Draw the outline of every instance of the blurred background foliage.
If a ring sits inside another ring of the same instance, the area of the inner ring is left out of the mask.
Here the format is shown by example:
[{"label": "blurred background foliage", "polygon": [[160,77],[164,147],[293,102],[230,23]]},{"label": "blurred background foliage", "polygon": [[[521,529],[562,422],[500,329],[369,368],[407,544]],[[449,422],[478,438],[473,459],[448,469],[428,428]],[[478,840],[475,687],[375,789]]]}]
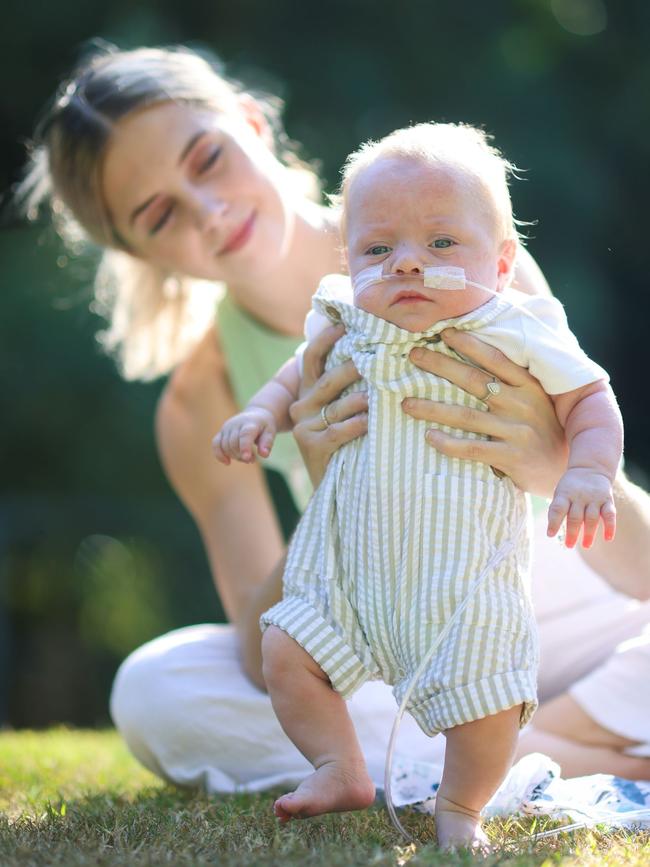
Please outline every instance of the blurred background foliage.
[{"label": "blurred background foliage", "polygon": [[[642,483],[650,469],[650,417],[634,383],[645,380],[648,301],[648,226],[650,126],[650,4],[642,0],[493,0],[487,2],[420,0],[280,0],[113,2],[10,0],[3,8],[3,48],[0,54],[1,187],[7,191],[20,175],[25,143],[44,104],[93,37],[124,47],[180,42],[217,52],[227,72],[252,88],[279,94],[285,101],[288,133],[303,145],[303,156],[319,160],[328,191],[334,189],[342,160],[361,141],[414,121],[441,119],[484,124],[510,159],[527,171],[512,189],[517,217],[538,222],[528,230],[530,248],[565,306],[574,329],[591,355],[609,370],[627,422],[627,467]],[[94,263],[92,255],[71,258],[47,225],[27,226],[6,212],[0,242],[1,299],[0,340],[2,387],[0,394],[2,481],[0,500],[0,724],[43,725],[56,721],[90,724],[106,722],[109,685],[119,661],[136,645],[170,628],[222,617],[196,530],[163,479],[153,443],[152,419],[161,384],[124,384],[93,339],[101,322],[88,311]]]}]

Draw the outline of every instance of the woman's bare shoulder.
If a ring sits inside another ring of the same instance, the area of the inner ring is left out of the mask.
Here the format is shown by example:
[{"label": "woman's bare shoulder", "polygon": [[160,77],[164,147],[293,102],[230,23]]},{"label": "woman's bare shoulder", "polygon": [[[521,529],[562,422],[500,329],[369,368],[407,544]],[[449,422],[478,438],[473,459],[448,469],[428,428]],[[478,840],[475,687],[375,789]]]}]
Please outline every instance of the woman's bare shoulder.
[{"label": "woman's bare shoulder", "polygon": [[202,404],[207,394],[214,396],[215,391],[223,387],[227,381],[227,369],[216,330],[212,327],[204,336],[187,358],[173,371],[161,395],[158,411],[168,413],[189,412],[193,414]]},{"label": "woman's bare shoulder", "polygon": [[541,269],[529,251],[521,245],[517,254],[517,259],[513,283],[513,288],[530,295],[539,295],[551,297],[552,293],[551,290]]},{"label": "woman's bare shoulder", "polygon": [[226,366],[215,330],[211,329],[201,340],[190,354],[173,372],[159,399],[155,421],[156,438],[161,457],[168,473],[195,454],[199,445],[201,453],[221,425],[224,412],[227,417],[236,411],[228,382]]}]

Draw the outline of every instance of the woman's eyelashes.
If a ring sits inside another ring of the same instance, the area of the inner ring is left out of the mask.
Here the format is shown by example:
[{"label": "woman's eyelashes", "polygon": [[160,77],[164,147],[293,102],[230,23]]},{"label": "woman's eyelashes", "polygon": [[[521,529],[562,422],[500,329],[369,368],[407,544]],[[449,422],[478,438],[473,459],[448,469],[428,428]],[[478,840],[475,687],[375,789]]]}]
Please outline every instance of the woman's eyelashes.
[{"label": "woman's eyelashes", "polygon": [[222,149],[221,146],[216,146],[211,149],[206,157],[203,153],[198,161],[197,174],[204,174],[217,163],[220,157]]},{"label": "woman's eyelashes", "polygon": [[148,234],[152,236],[159,232],[165,225],[168,221],[173,211],[173,204],[170,203],[165,207],[153,218],[154,220],[153,224],[149,227]]},{"label": "woman's eyelashes", "polygon": [[[216,146],[208,149],[207,153],[200,153],[194,163],[193,168],[197,176],[201,176],[207,173],[219,161],[222,151],[222,146]],[[149,227],[148,231],[149,237],[157,234],[167,223],[173,212],[174,207],[174,203],[169,203],[165,206],[158,209],[152,218],[153,222]]]}]

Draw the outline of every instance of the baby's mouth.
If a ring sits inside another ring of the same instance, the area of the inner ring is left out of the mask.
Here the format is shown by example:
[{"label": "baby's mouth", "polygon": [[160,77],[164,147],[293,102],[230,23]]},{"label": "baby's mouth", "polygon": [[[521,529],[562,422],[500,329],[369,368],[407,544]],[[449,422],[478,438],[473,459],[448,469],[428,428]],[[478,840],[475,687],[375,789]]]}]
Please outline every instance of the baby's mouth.
[{"label": "baby's mouth", "polygon": [[418,291],[415,289],[405,289],[398,292],[391,303],[391,305],[396,304],[401,304],[423,302],[430,302],[433,300],[423,293]]}]

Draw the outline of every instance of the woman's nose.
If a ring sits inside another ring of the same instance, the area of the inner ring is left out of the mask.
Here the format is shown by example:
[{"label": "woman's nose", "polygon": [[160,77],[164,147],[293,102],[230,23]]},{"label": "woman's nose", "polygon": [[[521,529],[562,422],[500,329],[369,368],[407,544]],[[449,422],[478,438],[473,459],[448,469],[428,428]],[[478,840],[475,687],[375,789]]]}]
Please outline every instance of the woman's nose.
[{"label": "woman's nose", "polygon": [[204,231],[208,231],[221,225],[222,221],[228,210],[228,203],[217,195],[202,192],[194,195],[192,203],[192,211],[197,227]]}]

